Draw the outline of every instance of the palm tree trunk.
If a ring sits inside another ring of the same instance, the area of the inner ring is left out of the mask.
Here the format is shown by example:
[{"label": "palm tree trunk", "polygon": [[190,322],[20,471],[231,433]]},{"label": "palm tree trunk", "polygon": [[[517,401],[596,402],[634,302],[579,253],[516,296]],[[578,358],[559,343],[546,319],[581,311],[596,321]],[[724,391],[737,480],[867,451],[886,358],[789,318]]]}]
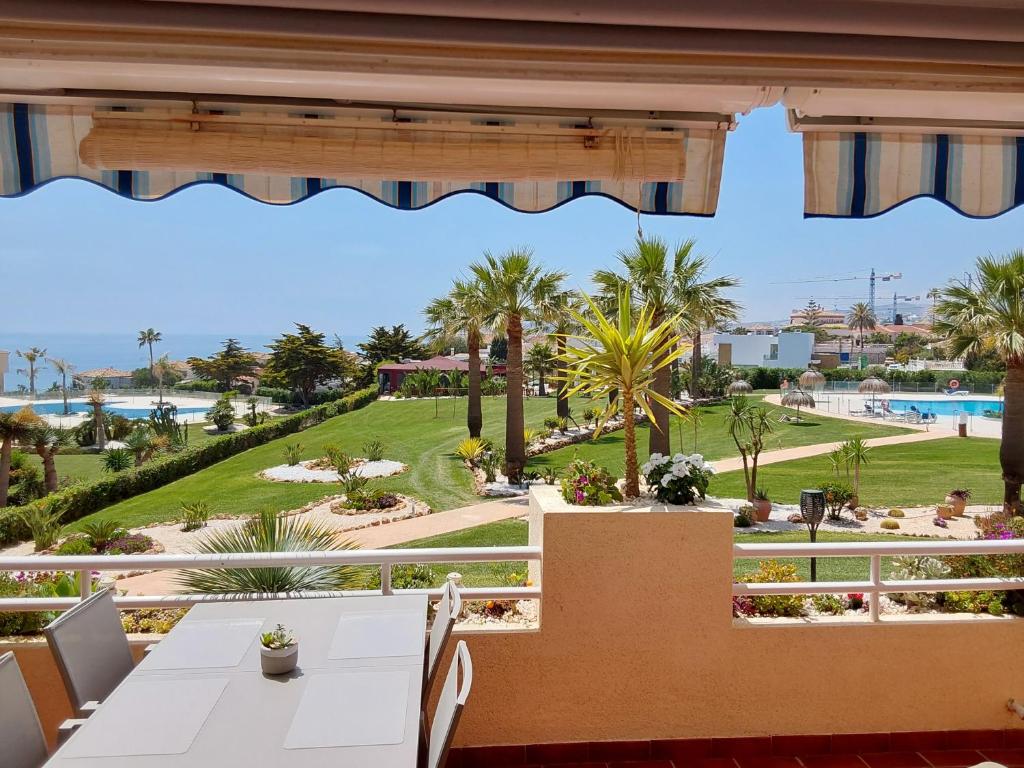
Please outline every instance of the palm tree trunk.
[{"label": "palm tree trunk", "polygon": [[545,382],[544,377],[545,372],[542,368],[537,370],[538,378],[538,396],[542,397],[546,396]]},{"label": "palm tree trunk", "polygon": [[152,342],[148,342],[149,354],[149,361],[150,359],[149,367],[150,379],[154,378],[154,368],[153,349]]},{"label": "palm tree trunk", "polygon": [[70,413],[68,403],[68,394],[67,389],[66,374],[62,374],[62,388],[63,410],[63,415],[67,416]]},{"label": "palm tree trunk", "polygon": [[747,490],[747,502],[753,502],[757,485],[758,459],[760,457],[756,454],[752,456],[752,462],[750,472],[749,482]]},{"label": "palm tree trunk", "polygon": [[12,456],[12,438],[6,437],[0,445],[0,507],[7,506],[10,477],[10,472]]},{"label": "palm tree trunk", "polygon": [[634,399],[631,391],[623,392],[622,401],[624,424],[625,461],[625,483],[624,494],[626,498],[634,498],[639,496],[639,476],[635,428]]},{"label": "palm tree trunk", "polygon": [[695,399],[701,396],[701,388],[699,382],[702,368],[701,331],[699,326],[692,335],[693,343],[691,363],[691,380],[689,389],[691,397]]},{"label": "palm tree trunk", "polygon": [[505,473],[511,482],[519,482],[526,463],[524,428],[522,337],[522,323],[520,317],[514,315],[508,318],[507,329],[507,338],[508,346],[507,357],[506,438]]},{"label": "palm tree trunk", "polygon": [[[556,416],[560,418],[569,418],[570,411],[568,398],[564,394],[568,388],[568,381],[565,380],[566,372],[566,368],[560,364],[555,368],[558,376],[556,395]],[[556,349],[556,353],[560,360],[565,351],[565,339],[557,335],[555,339]]]},{"label": "palm tree trunk", "polygon": [[1021,502],[1021,487],[1024,482],[1024,364],[1018,363],[1008,365],[1004,388],[1004,410],[1002,424],[1002,436],[1000,448],[1000,461],[1004,483],[1004,510],[1016,515],[1024,514]]},{"label": "palm tree trunk", "polygon": [[93,405],[93,417],[95,437],[95,444],[101,452],[106,448],[106,438],[102,410],[102,406],[98,405]]},{"label": "palm tree trunk", "polygon": [[[664,455],[671,455],[670,438],[670,413],[666,407],[651,399],[650,404],[653,419],[649,431],[649,454],[660,453]],[[671,371],[669,367],[665,366],[655,372],[652,387],[653,391],[670,400],[671,394]]]},{"label": "palm tree trunk", "polygon": [[480,437],[482,428],[481,385],[480,356],[479,352],[480,344],[480,335],[478,329],[471,329],[468,334],[468,400],[467,425],[470,437]]},{"label": "palm tree trunk", "polygon": [[44,485],[48,493],[52,493],[56,491],[58,487],[58,478],[55,466],[54,451],[45,447],[41,449],[37,449],[37,453],[42,460],[44,472]]}]

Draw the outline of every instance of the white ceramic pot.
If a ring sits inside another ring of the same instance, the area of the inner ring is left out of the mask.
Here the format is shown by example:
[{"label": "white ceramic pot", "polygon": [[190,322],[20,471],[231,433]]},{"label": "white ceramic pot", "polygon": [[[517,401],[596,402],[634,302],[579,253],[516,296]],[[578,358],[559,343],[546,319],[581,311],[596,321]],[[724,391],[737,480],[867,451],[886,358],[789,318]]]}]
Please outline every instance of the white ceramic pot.
[{"label": "white ceramic pot", "polygon": [[285,648],[271,649],[261,646],[261,664],[263,672],[268,675],[280,675],[289,673],[296,667],[299,647],[297,643]]}]

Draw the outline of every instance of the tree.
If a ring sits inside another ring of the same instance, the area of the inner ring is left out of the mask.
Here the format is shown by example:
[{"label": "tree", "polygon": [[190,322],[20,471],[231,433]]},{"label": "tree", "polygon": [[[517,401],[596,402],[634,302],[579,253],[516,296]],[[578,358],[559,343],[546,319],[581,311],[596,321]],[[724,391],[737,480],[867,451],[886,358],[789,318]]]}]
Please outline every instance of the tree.
[{"label": "tree", "polygon": [[178,377],[178,373],[168,358],[166,353],[156,360],[153,369],[153,373],[157,381],[159,396],[158,404],[162,406],[163,402],[164,383],[169,380],[173,380]]},{"label": "tree", "polygon": [[16,350],[17,356],[23,358],[28,364],[27,368],[16,369],[18,374],[27,376],[29,380],[29,393],[33,398],[36,393],[36,379],[39,372],[45,370],[45,366],[39,364],[39,361],[45,359],[46,349],[41,349],[37,347],[32,347],[26,351]]},{"label": "tree", "polygon": [[70,363],[60,358],[47,358],[47,360],[53,367],[60,377],[61,381],[60,386],[63,402],[63,413],[65,416],[70,414],[68,403],[67,376],[73,373],[73,365]]},{"label": "tree", "polygon": [[737,396],[730,399],[730,408],[726,415],[727,428],[741,456],[743,467],[748,502],[754,501],[757,484],[757,476],[759,456],[765,445],[765,439],[773,430],[770,412],[762,406],[757,405],[745,396]]},{"label": "tree", "polygon": [[28,405],[14,413],[0,412],[0,507],[7,506],[10,483],[12,457],[14,444],[23,442],[27,439],[38,417]]},{"label": "tree", "polygon": [[845,459],[848,465],[852,465],[854,470],[853,481],[853,488],[855,497],[859,497],[859,487],[861,475],[861,469],[862,465],[868,464],[870,460],[870,448],[864,439],[858,437],[848,440],[843,444],[842,449]]},{"label": "tree", "polygon": [[547,343],[539,343],[532,346],[526,356],[526,366],[538,377],[538,396],[546,396],[545,383],[545,376],[555,365],[555,354],[551,346]]},{"label": "tree", "polygon": [[55,456],[62,448],[70,443],[72,438],[72,433],[68,430],[50,425],[40,418],[31,428],[26,440],[33,448],[42,461],[44,472],[44,484],[47,492],[52,493],[56,491],[59,483],[55,465]]},{"label": "tree", "polygon": [[970,284],[956,280],[945,288],[935,310],[933,329],[943,339],[954,357],[991,349],[997,352],[1006,365],[1000,458],[1004,484],[1004,508],[1014,514],[1024,513],[1021,502],[1021,486],[1024,481],[1024,249],[1018,249],[1003,257],[988,256],[977,259],[976,272]]},{"label": "tree", "polygon": [[296,323],[297,334],[284,334],[269,345],[272,354],[266,367],[267,373],[280,378],[294,391],[299,392],[303,405],[308,407],[318,386],[334,380],[343,380],[354,374],[355,366],[347,352],[337,346],[327,345],[324,334],[313,331],[308,325]]},{"label": "tree", "polygon": [[103,391],[105,387],[105,382],[100,379],[95,379],[93,383],[92,387],[87,396],[87,400],[93,410],[93,414],[94,436],[95,444],[100,451],[104,450],[106,446],[106,435],[104,419],[102,407],[106,402],[106,398]]},{"label": "tree", "polygon": [[506,417],[505,473],[514,483],[520,479],[526,463],[523,404],[523,358],[522,339],[524,322],[541,322],[548,311],[566,274],[555,271],[546,271],[534,262],[532,250],[523,248],[510,250],[498,257],[486,252],[482,261],[469,265],[470,272],[478,283],[486,312],[485,323],[508,341],[506,375],[507,382]]},{"label": "tree", "polygon": [[556,417],[568,419],[570,415],[569,399],[566,395],[569,383],[566,377],[562,359],[565,349],[567,335],[574,333],[580,328],[574,319],[574,313],[578,314],[584,312],[584,306],[577,291],[563,291],[553,297],[547,321],[551,336],[555,342],[554,365],[556,388]]},{"label": "tree", "polygon": [[424,311],[429,326],[426,336],[436,347],[448,347],[457,339],[464,338],[468,352],[468,393],[467,426],[470,437],[480,438],[482,427],[482,412],[481,361],[480,356],[481,336],[486,314],[478,282],[471,280],[455,280],[448,294],[435,299],[428,304]]},{"label": "tree", "polygon": [[383,326],[373,328],[367,341],[357,345],[362,357],[373,366],[385,361],[401,361],[405,359],[420,360],[426,358],[428,353],[425,347],[405,328],[404,324],[394,325],[389,329]]},{"label": "tree", "polygon": [[139,331],[137,339],[139,348],[148,346],[149,358],[149,370],[151,377],[154,375],[154,360],[153,345],[162,341],[162,334],[151,327],[144,330]]},{"label": "tree", "polygon": [[568,395],[580,393],[598,397],[611,396],[611,402],[599,418],[594,435],[598,436],[609,418],[621,409],[624,420],[625,468],[625,496],[630,499],[639,495],[639,474],[635,430],[635,409],[638,405],[655,424],[652,403],[663,405],[666,412],[681,416],[685,413],[683,407],[656,391],[654,385],[656,372],[667,367],[684,352],[685,346],[676,330],[680,319],[676,314],[656,325],[653,321],[654,309],[646,303],[635,317],[629,290],[622,292],[617,301],[617,313],[609,319],[589,296],[582,296],[590,311],[588,315],[574,314],[582,329],[579,336],[573,336],[574,345],[567,345],[562,359],[566,364],[566,376],[578,382],[570,387]]},{"label": "tree", "polygon": [[217,381],[226,390],[230,390],[235,380],[243,376],[252,376],[258,365],[258,361],[256,357],[239,343],[236,339],[228,338],[222,345],[223,349],[207,358],[189,357],[187,362],[199,377]]},{"label": "tree", "polygon": [[508,352],[508,343],[507,339],[499,335],[495,335],[490,342],[488,350],[488,357],[491,362],[502,362],[507,360]]},{"label": "tree", "polygon": [[863,302],[858,302],[851,307],[847,315],[847,320],[848,328],[858,331],[858,344],[863,350],[864,334],[865,331],[874,331],[877,325],[877,319],[874,312],[868,304]]}]

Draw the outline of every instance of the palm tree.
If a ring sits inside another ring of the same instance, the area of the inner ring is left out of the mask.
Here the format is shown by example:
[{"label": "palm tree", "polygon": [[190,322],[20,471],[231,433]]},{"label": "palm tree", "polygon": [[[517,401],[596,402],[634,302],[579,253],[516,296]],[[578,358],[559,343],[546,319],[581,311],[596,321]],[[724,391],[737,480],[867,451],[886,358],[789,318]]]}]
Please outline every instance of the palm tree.
[{"label": "palm tree", "polygon": [[474,280],[455,280],[448,294],[430,302],[424,312],[430,326],[426,334],[436,348],[446,348],[454,338],[465,336],[468,352],[468,396],[467,425],[470,437],[480,437],[482,428],[481,385],[481,365],[480,352],[485,314],[479,283]]},{"label": "palm tree", "polygon": [[554,296],[549,306],[547,321],[550,333],[555,345],[554,356],[554,365],[556,388],[556,417],[569,419],[570,407],[568,398],[565,394],[569,384],[564,375],[561,359],[564,352],[566,335],[576,332],[579,328],[573,317],[573,313],[582,313],[584,308],[577,291],[563,291]]},{"label": "palm tree", "polygon": [[555,366],[554,352],[549,344],[545,343],[534,344],[530,349],[526,357],[526,365],[538,376],[538,396],[546,396],[545,383],[545,374]]},{"label": "palm tree", "polygon": [[48,424],[43,419],[39,419],[26,437],[27,442],[32,446],[42,462],[44,470],[44,483],[47,493],[54,493],[58,488],[58,478],[55,463],[55,455],[65,446],[71,442],[72,433],[68,430]]},{"label": "palm tree", "polygon": [[63,415],[69,415],[67,380],[68,375],[72,374],[74,366],[70,363],[60,358],[47,358],[47,360],[54,368],[61,378],[61,389],[63,401]]},{"label": "palm tree", "polygon": [[93,422],[95,435],[94,440],[94,444],[101,452],[106,448],[106,438],[104,420],[102,406],[106,403],[106,398],[103,392],[103,387],[94,382],[93,386],[87,396],[87,400],[93,410]]},{"label": "palm tree", "polygon": [[38,361],[44,359],[46,354],[46,349],[41,349],[37,347],[32,347],[24,352],[20,350],[16,350],[17,356],[25,359],[28,364],[28,368],[18,369],[17,373],[28,377],[29,381],[29,391],[31,396],[35,398],[36,390],[36,378],[39,372],[46,368],[42,365],[37,365]]},{"label": "palm tree", "polygon": [[624,291],[617,300],[618,314],[609,319],[588,295],[583,297],[590,310],[590,315],[574,314],[583,335],[569,337],[577,343],[567,346],[562,359],[566,364],[566,376],[577,381],[567,394],[582,393],[600,397],[614,392],[612,401],[599,418],[594,435],[598,436],[609,418],[621,408],[624,417],[625,479],[624,497],[631,498],[639,496],[639,474],[635,430],[635,409],[638,405],[656,426],[652,405],[656,403],[663,406],[666,413],[683,416],[683,407],[656,391],[654,385],[656,372],[667,367],[685,351],[677,330],[680,316],[674,315],[657,324],[653,323],[654,309],[647,304],[634,316],[630,292]]},{"label": "palm tree", "polygon": [[1003,257],[987,256],[978,259],[971,285],[958,280],[945,287],[936,308],[933,330],[945,340],[952,355],[958,357],[969,353],[996,352],[1006,365],[1000,458],[1004,484],[1004,508],[1014,514],[1022,514],[1021,487],[1024,482],[1024,250],[1018,249]]},{"label": "palm tree", "polygon": [[859,498],[859,487],[861,475],[861,466],[870,462],[870,448],[864,439],[858,437],[846,441],[842,448],[846,461],[853,466],[854,471],[853,478],[853,484],[854,496]]},{"label": "palm tree", "polygon": [[714,328],[739,319],[741,308],[739,303],[722,295],[723,290],[740,286],[740,280],[731,276],[705,277],[711,262],[706,256],[697,256],[689,259],[677,276],[678,284],[676,288],[683,308],[683,316],[688,319],[692,328],[691,395],[695,399],[703,394],[701,382],[704,373],[702,357],[702,329]]},{"label": "palm tree", "polygon": [[137,339],[139,348],[144,346],[148,346],[149,356],[150,361],[149,368],[151,377],[154,377],[154,366],[153,345],[162,341],[162,334],[153,328],[149,328],[139,331]]},{"label": "palm tree", "polygon": [[510,250],[498,257],[485,252],[483,261],[470,265],[470,272],[479,284],[484,308],[486,324],[507,339],[508,347],[506,366],[507,391],[506,414],[505,475],[515,483],[520,479],[526,463],[523,404],[523,360],[522,339],[524,322],[540,322],[550,313],[565,273],[555,271],[547,271],[534,262],[532,250],[524,248]]},{"label": "palm tree", "polygon": [[858,331],[858,344],[863,350],[863,338],[865,330],[875,330],[877,323],[877,319],[874,312],[868,304],[863,302],[858,302],[851,307],[847,315],[848,328]]},{"label": "palm tree", "polygon": [[7,505],[13,449],[14,444],[23,442],[27,439],[33,426],[38,418],[31,408],[27,406],[15,413],[0,412],[0,508]]},{"label": "palm tree", "polygon": [[942,295],[941,289],[937,288],[932,288],[927,292],[926,297],[932,300],[933,304],[932,309],[932,314],[934,317],[937,301]]},{"label": "palm tree", "polygon": [[174,368],[170,362],[167,354],[164,354],[154,362],[152,371],[158,383],[159,398],[158,402],[161,406],[163,403],[164,382],[167,377],[173,374]]}]

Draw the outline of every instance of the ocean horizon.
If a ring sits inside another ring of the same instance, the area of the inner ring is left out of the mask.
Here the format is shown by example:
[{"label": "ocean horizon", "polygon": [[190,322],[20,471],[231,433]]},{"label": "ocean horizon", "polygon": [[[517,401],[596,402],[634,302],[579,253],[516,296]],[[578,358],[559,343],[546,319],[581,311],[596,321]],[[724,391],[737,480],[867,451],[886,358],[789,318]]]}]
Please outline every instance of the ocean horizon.
[{"label": "ocean horizon", "polygon": [[[62,358],[72,363],[76,371],[107,367],[126,370],[132,370],[149,365],[148,347],[138,348],[137,332],[91,334],[31,332],[9,333],[0,332],[0,350],[10,352],[9,369],[4,378],[4,390],[16,391],[20,385],[28,386],[28,378],[16,372],[25,366],[25,360],[16,356],[16,350],[25,350],[33,346],[45,349],[48,357]],[[172,360],[183,360],[189,357],[205,357],[216,351],[228,336],[220,334],[165,333],[162,341],[154,346],[154,358],[166,353]],[[262,352],[278,334],[234,334],[241,344],[252,351]],[[57,378],[49,363],[44,363],[44,369],[37,376],[37,390],[46,390]],[[366,340],[364,336],[340,335],[345,348],[354,351],[356,344]]]}]

